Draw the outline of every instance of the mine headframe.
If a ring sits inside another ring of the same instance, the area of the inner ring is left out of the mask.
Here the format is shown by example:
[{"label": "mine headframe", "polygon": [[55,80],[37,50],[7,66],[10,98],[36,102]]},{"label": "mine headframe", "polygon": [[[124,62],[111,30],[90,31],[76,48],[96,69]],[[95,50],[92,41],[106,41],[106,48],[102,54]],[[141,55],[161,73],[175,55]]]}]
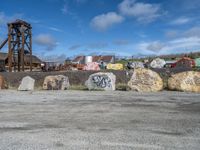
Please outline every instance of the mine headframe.
[{"label": "mine headframe", "polygon": [[25,55],[30,55],[29,60],[26,60],[26,63],[29,67],[30,65],[30,71],[32,71],[32,28],[30,24],[24,21],[20,20],[16,20],[16,21],[9,23],[8,24],[8,60],[9,72],[12,72],[13,68],[15,72],[16,71],[24,71],[25,67]]}]

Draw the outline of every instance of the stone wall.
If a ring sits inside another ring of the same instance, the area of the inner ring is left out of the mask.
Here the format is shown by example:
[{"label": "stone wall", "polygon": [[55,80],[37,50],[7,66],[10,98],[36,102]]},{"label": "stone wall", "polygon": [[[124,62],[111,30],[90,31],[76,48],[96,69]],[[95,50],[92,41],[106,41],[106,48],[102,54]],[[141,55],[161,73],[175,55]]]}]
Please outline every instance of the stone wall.
[{"label": "stone wall", "polygon": [[[4,77],[9,88],[18,88],[19,84],[20,86],[20,81],[21,81],[23,77],[28,76],[33,77],[31,78],[35,79],[35,87],[37,88],[41,88],[45,77],[49,75],[64,75],[69,77],[70,84],[73,85],[84,85],[89,76],[94,73],[101,72],[99,71],[67,71],[65,72],[11,72],[13,73],[5,72],[1,72],[0,75],[2,75]],[[107,72],[111,72],[115,74],[116,76],[116,84],[125,84],[128,82],[129,78],[126,71],[104,71]]]}]

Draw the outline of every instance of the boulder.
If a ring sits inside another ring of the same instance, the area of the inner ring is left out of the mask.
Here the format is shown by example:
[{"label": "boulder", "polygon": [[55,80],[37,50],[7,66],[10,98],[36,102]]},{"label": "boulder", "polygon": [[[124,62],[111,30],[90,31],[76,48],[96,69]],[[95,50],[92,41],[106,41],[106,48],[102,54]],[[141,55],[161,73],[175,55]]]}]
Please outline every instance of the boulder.
[{"label": "boulder", "polygon": [[83,70],[88,70],[86,71],[92,70],[96,71],[100,70],[99,64],[95,62],[89,62],[91,63],[87,63],[86,66],[84,66]]},{"label": "boulder", "polygon": [[23,78],[20,85],[19,84],[18,90],[21,91],[33,91],[34,89],[35,80],[29,76],[27,76]]},{"label": "boulder", "polygon": [[200,92],[200,72],[191,71],[187,71],[187,72],[178,73],[171,76],[168,80],[168,88],[171,90],[183,91],[188,92]]},{"label": "boulder", "polygon": [[63,75],[56,75],[54,76],[49,76],[45,77],[45,79],[43,85],[43,89],[46,90],[65,90],[69,89],[70,85],[68,77],[67,77]]},{"label": "boulder", "polygon": [[4,77],[0,75],[0,90],[3,89],[5,89],[6,88],[5,81]]},{"label": "boulder", "polygon": [[166,63],[164,59],[157,58],[153,60],[150,64],[151,67],[154,68],[163,68],[164,67]]},{"label": "boulder", "polygon": [[110,91],[114,91],[115,89],[116,76],[112,73],[104,73],[101,72],[97,73],[90,75],[88,80],[85,83],[85,84],[89,90],[101,90]]},{"label": "boulder", "polygon": [[108,70],[123,70],[123,64],[118,63],[116,64],[108,64],[107,67]]},{"label": "boulder", "polygon": [[127,64],[127,68],[130,69],[144,68],[144,64],[141,62],[130,62]]},{"label": "boulder", "polygon": [[164,85],[163,86],[163,81],[159,75],[159,74],[149,69],[139,68],[137,69],[135,69],[131,78],[129,82],[128,83],[129,88],[134,91],[143,92],[155,92],[160,91],[162,90]]}]

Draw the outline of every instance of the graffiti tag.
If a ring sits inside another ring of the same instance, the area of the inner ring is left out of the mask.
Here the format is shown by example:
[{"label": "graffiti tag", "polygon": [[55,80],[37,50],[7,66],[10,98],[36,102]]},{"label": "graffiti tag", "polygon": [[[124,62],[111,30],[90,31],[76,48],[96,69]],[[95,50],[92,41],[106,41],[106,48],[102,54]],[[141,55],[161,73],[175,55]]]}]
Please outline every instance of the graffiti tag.
[{"label": "graffiti tag", "polygon": [[199,79],[196,75],[193,79],[191,78],[188,79],[184,82],[187,84],[191,85],[195,85],[199,86],[200,84],[200,77]]},{"label": "graffiti tag", "polygon": [[93,76],[92,79],[93,83],[98,87],[103,88],[109,87],[108,88],[112,87],[111,80],[111,79],[106,76],[95,75],[97,76]]}]

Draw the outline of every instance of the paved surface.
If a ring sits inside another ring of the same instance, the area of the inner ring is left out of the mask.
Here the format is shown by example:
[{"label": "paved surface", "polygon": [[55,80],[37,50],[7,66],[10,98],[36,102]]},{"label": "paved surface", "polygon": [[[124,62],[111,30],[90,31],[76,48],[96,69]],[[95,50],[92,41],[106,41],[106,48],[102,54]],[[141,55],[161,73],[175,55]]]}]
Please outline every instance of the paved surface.
[{"label": "paved surface", "polygon": [[80,91],[46,92],[44,91],[34,92],[0,91],[0,150],[64,150],[68,149],[77,150],[107,150],[158,149],[176,149],[185,150],[200,149],[200,94],[196,94],[172,92],[148,93],[145,94],[132,92],[94,92]]}]

